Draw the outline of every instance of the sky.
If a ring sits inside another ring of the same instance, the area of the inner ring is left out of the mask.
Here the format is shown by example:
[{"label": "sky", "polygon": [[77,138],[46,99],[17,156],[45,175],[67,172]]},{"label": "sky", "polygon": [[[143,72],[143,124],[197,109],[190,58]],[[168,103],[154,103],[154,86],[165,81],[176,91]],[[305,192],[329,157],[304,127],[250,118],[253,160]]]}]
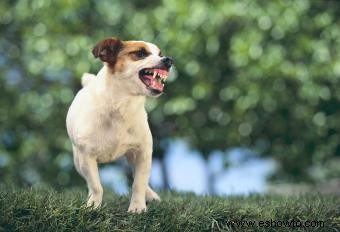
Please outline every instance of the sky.
[{"label": "sky", "polygon": [[[208,189],[208,179],[206,173],[207,169],[216,177],[213,185],[217,195],[246,195],[252,193],[262,193],[266,192],[266,179],[275,169],[275,161],[268,159],[262,159],[250,154],[249,150],[238,148],[232,149],[227,152],[214,152],[206,163],[202,158],[198,152],[190,150],[184,141],[180,140],[176,140],[171,143],[165,157],[165,162],[167,166],[169,179],[170,189],[185,192],[193,192],[199,195],[205,195],[209,194]],[[127,179],[124,167],[118,167],[113,165],[100,168],[100,176],[103,184],[110,187],[118,194],[127,194],[131,186],[127,186]],[[151,186],[157,190],[162,187],[162,178],[161,165],[159,161],[154,160],[152,166],[150,181]],[[226,168],[224,164],[227,162],[230,165]]]}]

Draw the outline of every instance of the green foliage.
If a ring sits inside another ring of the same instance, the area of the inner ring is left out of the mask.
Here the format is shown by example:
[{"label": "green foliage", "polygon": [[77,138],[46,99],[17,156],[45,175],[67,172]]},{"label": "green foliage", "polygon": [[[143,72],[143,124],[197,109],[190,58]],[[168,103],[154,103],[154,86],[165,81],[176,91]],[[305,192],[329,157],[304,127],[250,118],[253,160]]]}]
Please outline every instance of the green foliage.
[{"label": "green foliage", "polygon": [[[0,231],[11,231],[144,231],[230,231],[226,226],[226,221],[237,220],[243,221],[298,220],[303,222],[309,220],[324,221],[324,228],[294,228],[300,231],[309,231],[313,229],[317,231],[335,231],[340,228],[340,197],[321,195],[294,196],[286,197],[268,195],[264,196],[252,195],[248,197],[199,197],[192,194],[183,194],[171,192],[161,194],[163,201],[159,203],[154,202],[150,204],[147,212],[140,215],[126,213],[129,198],[110,195],[106,195],[104,200],[105,204],[100,210],[92,210],[83,206],[86,194],[78,190],[69,190],[65,192],[50,191],[46,188],[22,189],[12,189],[1,186],[0,195]],[[237,231],[292,231],[292,228],[279,227],[275,228],[245,228],[233,228]]]},{"label": "green foliage", "polygon": [[67,109],[76,91],[80,88],[79,79],[83,72],[96,72],[101,65],[90,53],[92,47],[101,38],[114,35],[123,39],[137,39],[155,42],[165,53],[175,59],[174,73],[166,87],[166,94],[157,99],[149,100],[147,106],[150,113],[150,121],[155,140],[155,156],[162,158],[169,139],[177,137],[185,139],[206,157],[214,150],[223,150],[236,146],[250,147],[262,155],[271,156],[279,162],[278,178],[292,181],[305,180],[321,180],[332,177],[339,177],[340,135],[340,94],[339,90],[340,68],[340,21],[340,4],[336,1],[225,1],[221,0],[207,1],[119,1],[81,1],[3,0],[0,4],[0,134],[0,178],[6,182],[31,183],[42,181],[59,187],[77,183],[81,180],[73,172],[70,144],[66,135],[65,120]]}]

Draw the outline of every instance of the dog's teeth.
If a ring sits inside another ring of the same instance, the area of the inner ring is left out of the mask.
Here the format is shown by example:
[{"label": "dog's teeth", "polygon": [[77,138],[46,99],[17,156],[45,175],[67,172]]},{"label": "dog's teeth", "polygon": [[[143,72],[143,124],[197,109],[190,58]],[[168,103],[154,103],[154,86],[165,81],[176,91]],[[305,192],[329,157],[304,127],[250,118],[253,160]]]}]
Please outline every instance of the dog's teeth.
[{"label": "dog's teeth", "polygon": [[166,78],[166,76],[164,75],[160,75],[162,82],[165,82]]},{"label": "dog's teeth", "polygon": [[154,72],[153,77],[154,79],[157,75],[157,72]]}]

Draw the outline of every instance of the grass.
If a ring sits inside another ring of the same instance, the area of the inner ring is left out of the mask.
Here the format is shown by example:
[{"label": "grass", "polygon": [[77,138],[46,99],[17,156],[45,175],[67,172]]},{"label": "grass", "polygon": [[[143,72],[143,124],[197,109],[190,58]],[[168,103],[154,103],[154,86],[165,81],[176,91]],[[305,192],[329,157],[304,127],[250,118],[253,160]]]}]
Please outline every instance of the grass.
[{"label": "grass", "polygon": [[[154,202],[148,205],[148,211],[139,215],[126,213],[129,201],[129,196],[117,196],[107,191],[104,197],[104,206],[97,210],[87,208],[83,205],[86,199],[86,192],[78,189],[68,190],[60,192],[46,188],[34,188],[22,189],[0,186],[0,231],[182,231],[304,231],[340,231],[340,197],[332,195],[315,195],[293,196],[288,197],[273,195],[253,195],[246,197],[205,197],[188,194],[169,192],[161,192],[162,202],[158,203]],[[323,221],[325,226],[303,228],[299,227],[285,227],[281,224],[276,224],[276,227],[264,227],[269,225],[264,222],[263,227],[259,226],[260,221],[268,221],[273,226],[273,221],[277,222],[280,220],[290,222],[299,220],[299,222],[314,221]],[[234,226],[228,225],[231,221],[240,223]],[[256,222],[254,226],[244,224],[252,221]]]}]

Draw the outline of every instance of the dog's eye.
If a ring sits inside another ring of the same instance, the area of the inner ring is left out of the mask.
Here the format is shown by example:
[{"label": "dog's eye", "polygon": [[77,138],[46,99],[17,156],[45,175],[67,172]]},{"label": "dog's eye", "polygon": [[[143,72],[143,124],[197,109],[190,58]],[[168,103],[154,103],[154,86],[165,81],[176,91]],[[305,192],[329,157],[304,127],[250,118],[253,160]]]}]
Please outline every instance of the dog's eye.
[{"label": "dog's eye", "polygon": [[141,49],[135,52],[135,54],[137,57],[142,58],[149,56],[148,55],[147,51],[143,48],[141,48]]}]

